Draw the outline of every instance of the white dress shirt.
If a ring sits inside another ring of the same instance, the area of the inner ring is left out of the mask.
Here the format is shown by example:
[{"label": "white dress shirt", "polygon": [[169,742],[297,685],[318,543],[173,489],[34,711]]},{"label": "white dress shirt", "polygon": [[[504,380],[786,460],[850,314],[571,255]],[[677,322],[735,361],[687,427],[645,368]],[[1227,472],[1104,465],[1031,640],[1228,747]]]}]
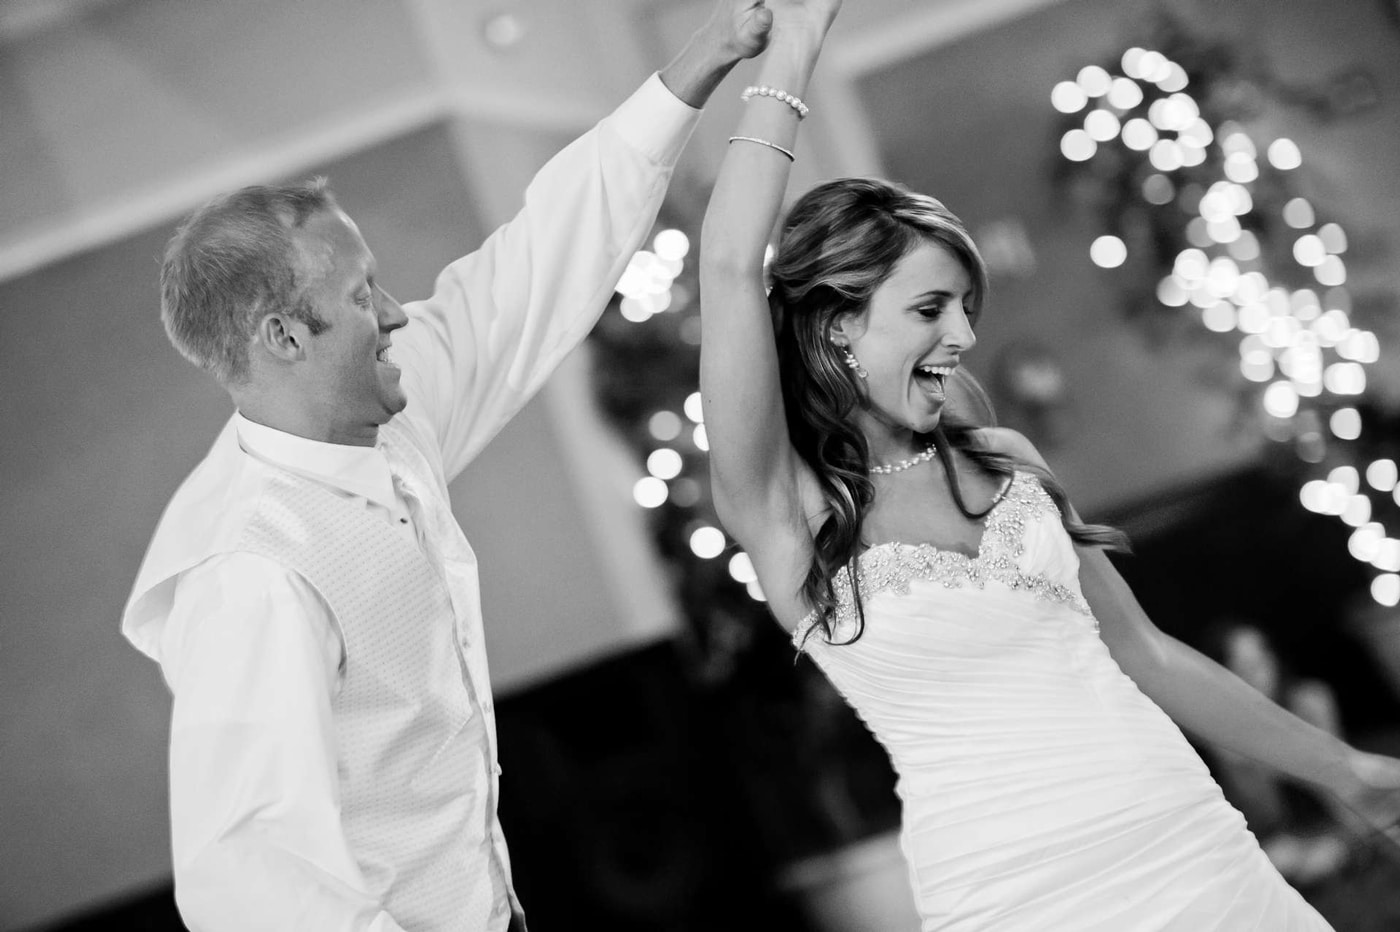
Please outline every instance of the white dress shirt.
[{"label": "white dress shirt", "polygon": [[[122,621],[131,642],[158,661],[174,696],[170,751],[172,831],[177,900],[190,929],[392,930],[400,928],[370,895],[341,827],[332,705],[341,681],[343,646],[327,604],[299,574],[262,555],[220,550],[219,532],[206,529],[212,502],[227,507],[212,453],[200,473],[194,507],[170,507],[158,528]],[[622,271],[652,224],[677,157],[699,116],[652,77],[634,96],[541,169],[526,193],[524,210],[475,251],[444,269],[429,300],[404,305],[410,324],[393,334],[393,359],[401,366],[408,407],[402,415],[440,443],[445,478],[455,477],[534,393],[558,363],[591,329]],[[416,541],[422,540],[379,448],[318,443],[234,416],[233,427],[243,454],[322,483]],[[485,680],[484,644],[461,644],[463,675]],[[475,682],[486,720],[494,723],[488,682]],[[468,608],[479,616],[479,593],[472,575]],[[482,793],[480,805],[495,807],[494,795]],[[481,814],[500,835],[493,811]]]}]

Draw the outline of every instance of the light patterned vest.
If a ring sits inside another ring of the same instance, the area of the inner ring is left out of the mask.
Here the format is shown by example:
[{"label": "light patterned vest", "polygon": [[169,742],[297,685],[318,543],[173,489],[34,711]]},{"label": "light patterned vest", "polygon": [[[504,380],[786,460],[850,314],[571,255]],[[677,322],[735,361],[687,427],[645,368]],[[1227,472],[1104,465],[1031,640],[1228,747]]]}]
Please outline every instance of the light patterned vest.
[{"label": "light patterned vest", "polygon": [[[494,728],[486,721],[455,644],[461,633],[441,566],[377,516],[310,480],[282,470],[273,471],[232,549],[262,554],[302,574],[330,606],[343,639],[346,665],[333,708],[339,759],[342,825],[371,892],[406,930],[468,930],[504,928],[509,915],[507,878],[492,843],[495,814]],[[406,430],[382,427],[381,441],[394,469],[424,500],[423,509],[446,509],[445,488]],[[450,513],[435,515],[440,527],[444,518],[460,536]],[[487,824],[476,824],[470,813],[485,811]],[[479,796],[490,794],[483,808]]]}]

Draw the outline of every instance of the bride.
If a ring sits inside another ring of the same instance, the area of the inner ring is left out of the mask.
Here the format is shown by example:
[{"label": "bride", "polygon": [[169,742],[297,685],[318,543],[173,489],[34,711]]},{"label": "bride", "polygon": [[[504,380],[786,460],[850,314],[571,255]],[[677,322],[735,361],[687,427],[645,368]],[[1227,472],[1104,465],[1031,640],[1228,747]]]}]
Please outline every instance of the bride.
[{"label": "bride", "polygon": [[759,0],[744,14],[771,26],[770,50],[726,155],[706,215],[701,247],[702,387],[716,505],[724,524],[750,554],[774,615],[872,729],[892,757],[903,808],[901,840],[924,930],[1183,930],[1322,930],[1328,924],[1278,875],[1171,719],[1211,741],[1328,790],[1372,826],[1392,826],[1400,811],[1400,761],[1364,754],[1278,708],[1217,665],[1154,627],[1103,553],[1121,537],[1113,529],[1080,523],[1036,449],[1015,431],[964,426],[945,416],[951,380],[972,348],[987,286],[984,264],[961,222],[937,201],[880,181],[850,178],[821,185],[797,201],[786,218],[765,296],[764,251],[783,199],[807,82],[840,0]]}]

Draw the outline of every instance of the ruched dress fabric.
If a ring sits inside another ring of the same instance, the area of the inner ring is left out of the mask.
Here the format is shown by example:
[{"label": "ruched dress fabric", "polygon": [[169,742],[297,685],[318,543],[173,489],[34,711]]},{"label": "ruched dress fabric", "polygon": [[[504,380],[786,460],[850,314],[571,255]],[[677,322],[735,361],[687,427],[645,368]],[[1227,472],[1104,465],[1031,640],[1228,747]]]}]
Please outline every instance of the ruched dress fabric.
[{"label": "ruched dress fabric", "polygon": [[1052,501],[1032,475],[1018,472],[987,519],[977,556],[891,542],[874,546],[857,560],[865,626],[858,641],[843,645],[857,629],[849,583],[841,573],[833,644],[810,616],[792,634],[886,748],[896,771],[903,812],[901,839],[924,932],[1288,932],[1331,928],[1276,871],[1174,723],[1134,685],[1110,657],[1079,587],[1077,555]]}]

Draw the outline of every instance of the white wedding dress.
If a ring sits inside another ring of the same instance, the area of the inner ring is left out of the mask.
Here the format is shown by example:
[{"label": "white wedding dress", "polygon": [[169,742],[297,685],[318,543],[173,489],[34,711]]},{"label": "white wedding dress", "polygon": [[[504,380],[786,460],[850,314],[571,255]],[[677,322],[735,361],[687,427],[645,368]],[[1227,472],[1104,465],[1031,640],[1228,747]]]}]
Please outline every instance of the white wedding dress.
[{"label": "white wedding dress", "polygon": [[877,544],[857,561],[866,624],[859,640],[845,646],[856,625],[846,574],[839,576],[840,603],[834,645],[807,619],[793,634],[889,752],[904,810],[901,838],[924,931],[971,932],[1284,932],[1331,928],[1278,874],[1176,726],[1122,673],[1105,648],[1078,585],[1078,558],[1052,501],[1033,476],[1019,472],[988,517],[977,557],[900,543]]}]

